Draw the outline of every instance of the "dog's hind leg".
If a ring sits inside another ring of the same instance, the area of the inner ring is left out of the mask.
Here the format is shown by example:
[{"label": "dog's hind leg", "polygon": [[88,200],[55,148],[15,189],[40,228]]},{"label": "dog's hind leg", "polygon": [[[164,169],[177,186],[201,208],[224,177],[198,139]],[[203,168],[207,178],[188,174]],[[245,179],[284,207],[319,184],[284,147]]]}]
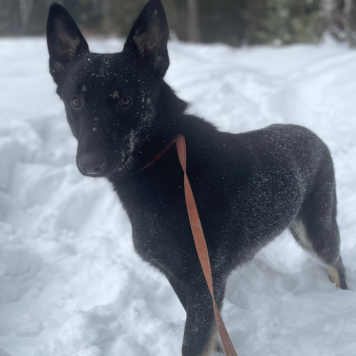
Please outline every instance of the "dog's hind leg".
[{"label": "dog's hind leg", "polygon": [[329,167],[323,167],[313,190],[306,200],[300,213],[298,219],[294,222],[290,228],[293,235],[297,241],[301,246],[315,254],[327,267],[331,281],[338,287],[342,289],[347,289],[345,274],[345,270],[340,253],[340,240],[338,227],[336,219],[336,196],[333,172]]},{"label": "dog's hind leg", "polygon": [[[345,278],[345,269],[340,254],[338,244],[339,237],[337,231],[333,233],[324,233],[323,236],[316,236],[318,234],[310,235],[302,219],[299,219],[293,223],[291,227],[291,231],[297,242],[305,249],[313,253],[325,264],[328,271],[330,280],[338,287],[342,289],[347,289],[347,286]],[[326,237],[326,241],[323,243],[317,241],[313,243],[313,237],[321,239]],[[318,232],[322,235],[322,229]]]}]

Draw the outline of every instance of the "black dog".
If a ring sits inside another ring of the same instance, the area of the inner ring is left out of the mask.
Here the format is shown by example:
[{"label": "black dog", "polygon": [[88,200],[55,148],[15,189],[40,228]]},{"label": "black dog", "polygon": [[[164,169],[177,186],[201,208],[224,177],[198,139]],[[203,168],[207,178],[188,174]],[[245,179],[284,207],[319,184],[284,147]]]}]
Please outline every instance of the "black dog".
[{"label": "black dog", "polygon": [[220,350],[209,292],[198,259],[188,218],[183,187],[183,175],[175,147],[170,148],[159,160],[147,167],[179,134],[185,135],[187,146],[187,169],[203,226],[210,255],[216,300],[221,309],[227,278],[233,269],[251,259],[256,252],[288,228],[302,246],[316,255],[325,263],[332,281],[339,287],[346,289],[345,272],[339,249],[340,242],[336,216],[336,197],[333,164],[328,148],[316,135],[302,127],[291,125],[274,125],[261,130],[240,134],[220,133],[210,124],[199,118],[185,114],[186,104],[177,97],[163,79],[169,65],[167,48],[168,28],[166,17],[160,0],[150,0],[137,19],[121,53],[113,54],[91,54],[87,43],[73,20],[63,7],[53,3],[49,13],[47,33],[51,75],[58,86],[57,92],[65,104],[68,122],[78,142],[77,165],[82,174],[92,177],[106,177],[113,185],[132,223],[134,246],[139,255],[165,274],[187,312],[187,317],[182,352],[184,356],[210,355],[213,350]]}]

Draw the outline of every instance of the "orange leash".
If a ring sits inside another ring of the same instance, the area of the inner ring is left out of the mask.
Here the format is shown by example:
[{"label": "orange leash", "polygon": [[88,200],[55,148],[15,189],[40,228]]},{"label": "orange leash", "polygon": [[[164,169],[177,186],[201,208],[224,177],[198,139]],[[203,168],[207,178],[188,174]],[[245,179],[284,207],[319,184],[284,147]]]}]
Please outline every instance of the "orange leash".
[{"label": "orange leash", "polygon": [[224,350],[226,356],[237,356],[237,355],[227,331],[221,316],[214,297],[212,276],[210,262],[205,238],[200,220],[189,180],[186,171],[186,145],[184,136],[179,135],[176,140],[177,151],[180,163],[184,172],[184,185],[187,208],[191,227],[197,251],[204,275],[211,294],[216,322],[217,326]]},{"label": "orange leash", "polygon": [[237,356],[237,355],[222,319],[214,297],[212,276],[210,262],[205,238],[200,220],[189,180],[186,171],[186,145],[184,136],[178,135],[165,149],[157,155],[155,159],[144,167],[145,168],[149,167],[165,154],[172,145],[176,143],[179,160],[184,173],[184,184],[186,203],[191,227],[198,255],[206,281],[212,298],[213,305],[216,323],[225,354],[227,356]]}]

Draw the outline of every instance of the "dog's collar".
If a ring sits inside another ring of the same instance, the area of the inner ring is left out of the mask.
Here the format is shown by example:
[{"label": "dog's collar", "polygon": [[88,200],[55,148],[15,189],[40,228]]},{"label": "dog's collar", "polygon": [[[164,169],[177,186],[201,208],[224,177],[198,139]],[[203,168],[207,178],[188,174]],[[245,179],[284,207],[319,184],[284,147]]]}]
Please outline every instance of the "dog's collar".
[{"label": "dog's collar", "polygon": [[178,136],[173,139],[169,145],[165,147],[162,151],[157,154],[153,161],[152,161],[144,166],[143,169],[145,169],[149,167],[158,161],[172,146],[173,145],[177,142],[177,141]]}]

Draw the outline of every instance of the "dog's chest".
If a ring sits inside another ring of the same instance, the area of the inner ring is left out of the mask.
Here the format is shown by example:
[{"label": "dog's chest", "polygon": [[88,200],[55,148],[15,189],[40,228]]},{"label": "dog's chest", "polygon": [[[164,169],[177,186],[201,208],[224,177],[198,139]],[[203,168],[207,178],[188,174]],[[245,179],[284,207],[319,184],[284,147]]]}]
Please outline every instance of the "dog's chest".
[{"label": "dog's chest", "polygon": [[154,184],[149,178],[142,181],[131,181],[125,185],[125,189],[118,191],[120,199],[127,212],[132,225],[134,247],[137,253],[146,261],[158,268],[165,273],[184,274],[192,263],[192,256],[196,255],[195,247],[191,232],[185,201],[182,175],[180,171],[170,180],[168,185],[166,180],[161,178]]}]

